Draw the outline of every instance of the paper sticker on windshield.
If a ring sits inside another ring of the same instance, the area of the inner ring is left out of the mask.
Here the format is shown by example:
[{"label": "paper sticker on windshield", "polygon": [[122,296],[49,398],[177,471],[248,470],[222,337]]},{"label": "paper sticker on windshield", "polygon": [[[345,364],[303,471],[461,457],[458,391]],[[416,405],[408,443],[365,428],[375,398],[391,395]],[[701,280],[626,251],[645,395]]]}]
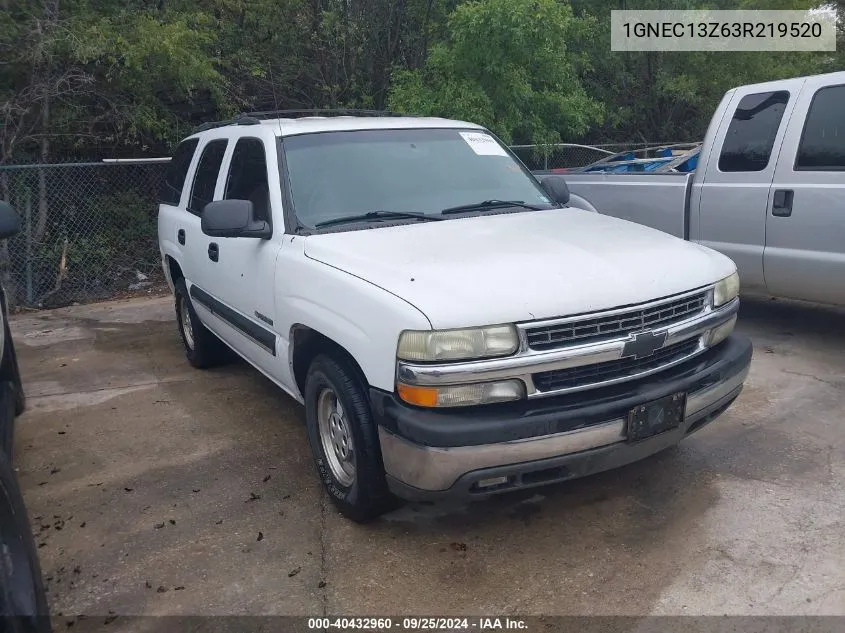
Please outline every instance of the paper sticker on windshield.
[{"label": "paper sticker on windshield", "polygon": [[508,156],[506,152],[493,137],[488,134],[479,132],[460,132],[461,136],[475,153],[479,155],[487,155]]}]

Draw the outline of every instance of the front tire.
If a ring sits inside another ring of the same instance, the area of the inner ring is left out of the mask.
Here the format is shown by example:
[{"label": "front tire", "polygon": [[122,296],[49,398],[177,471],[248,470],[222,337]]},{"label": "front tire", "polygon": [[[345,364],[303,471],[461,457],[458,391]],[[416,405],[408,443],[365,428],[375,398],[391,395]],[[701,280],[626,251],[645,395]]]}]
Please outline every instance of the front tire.
[{"label": "front tire", "polygon": [[378,439],[377,426],[373,420],[363,382],[350,361],[322,354],[313,360],[307,374],[305,389],[306,422],[309,441],[316,468],[330,498],[343,515],[357,522],[368,522],[396,506],[396,500],[387,489]]},{"label": "front tire", "polygon": [[175,291],[175,305],[177,321],[187,359],[194,368],[205,369],[219,365],[227,360],[227,350],[225,344],[202,324],[193,307],[184,279],[179,279],[174,283]]}]

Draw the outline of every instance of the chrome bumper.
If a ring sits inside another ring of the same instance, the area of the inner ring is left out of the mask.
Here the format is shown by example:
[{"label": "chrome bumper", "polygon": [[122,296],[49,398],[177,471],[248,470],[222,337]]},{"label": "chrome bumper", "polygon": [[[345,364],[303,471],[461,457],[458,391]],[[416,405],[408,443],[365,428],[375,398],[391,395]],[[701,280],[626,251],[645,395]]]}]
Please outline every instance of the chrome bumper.
[{"label": "chrome bumper", "polygon": [[[388,478],[400,483],[403,487],[423,491],[447,491],[462,476],[476,470],[512,465],[568,455],[621,443],[623,448],[630,445],[625,442],[626,420],[619,418],[579,430],[521,440],[467,447],[441,448],[418,445],[379,427],[379,436],[384,465]],[[686,404],[684,423],[680,429],[662,435],[675,434],[670,438],[677,442],[703,419],[734,399],[739,393],[748,373],[748,364],[742,370],[724,381],[688,394]],[[655,453],[665,447],[666,439],[657,436],[639,444],[653,443]],[[644,456],[641,446],[633,461]]]}]

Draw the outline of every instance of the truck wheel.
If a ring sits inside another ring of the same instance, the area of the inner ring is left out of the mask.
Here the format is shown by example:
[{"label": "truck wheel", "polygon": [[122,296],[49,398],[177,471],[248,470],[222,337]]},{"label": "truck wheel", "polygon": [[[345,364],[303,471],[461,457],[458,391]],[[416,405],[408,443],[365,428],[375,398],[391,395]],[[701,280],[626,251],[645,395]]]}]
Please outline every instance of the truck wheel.
[{"label": "truck wheel", "polygon": [[305,397],[307,431],[313,457],[320,477],[330,497],[342,514],[356,522],[368,522],[396,506],[396,501],[387,488],[378,439],[377,427],[372,418],[364,386],[349,362],[319,354],[311,364],[306,378]]},{"label": "truck wheel", "polygon": [[187,358],[192,366],[199,369],[209,368],[223,363],[227,357],[225,344],[221,341],[201,323],[192,305],[184,279],[180,279],[175,282],[175,303],[177,322]]}]

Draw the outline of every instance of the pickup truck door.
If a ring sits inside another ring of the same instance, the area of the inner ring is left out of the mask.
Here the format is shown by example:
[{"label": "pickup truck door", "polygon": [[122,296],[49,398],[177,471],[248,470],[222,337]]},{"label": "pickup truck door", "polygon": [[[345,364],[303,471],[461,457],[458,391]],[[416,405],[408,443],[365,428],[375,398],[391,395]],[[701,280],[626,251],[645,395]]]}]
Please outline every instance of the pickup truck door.
[{"label": "pickup truck door", "polygon": [[727,105],[705,162],[697,169],[704,170],[699,209],[699,230],[695,240],[732,258],[737,265],[744,288],[764,290],[763,257],[766,235],[766,210],[777,157],[788,118],[802,80],[796,80],[793,90],[791,82],[778,82],[777,88],[769,91],[754,87],[753,91],[737,89]]},{"label": "pickup truck door", "polygon": [[204,258],[202,287],[192,290],[192,300],[207,309],[212,315],[209,325],[216,334],[256,366],[272,376],[278,375],[278,362],[277,336],[273,328],[275,316],[273,284],[276,260],[284,231],[280,195],[270,196],[272,184],[279,192],[278,177],[270,180],[268,167],[274,170],[276,163],[273,141],[251,136],[235,136],[231,140],[220,169],[220,176],[215,189],[214,200],[233,199],[252,200],[257,217],[271,222],[275,232],[270,239],[243,237],[220,238],[205,236],[208,243],[200,256]]},{"label": "pickup truck door", "polygon": [[785,135],[768,201],[764,266],[767,291],[773,295],[826,303],[845,304],[845,117],[845,85],[831,85],[831,77],[820,76],[808,78],[797,100],[794,112]]}]

